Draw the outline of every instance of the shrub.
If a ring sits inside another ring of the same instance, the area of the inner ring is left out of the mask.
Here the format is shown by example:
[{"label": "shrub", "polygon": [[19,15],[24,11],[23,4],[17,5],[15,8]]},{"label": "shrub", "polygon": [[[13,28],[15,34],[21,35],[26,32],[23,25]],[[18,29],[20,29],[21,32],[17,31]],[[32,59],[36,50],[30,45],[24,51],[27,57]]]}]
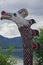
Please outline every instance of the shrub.
[{"label": "shrub", "polygon": [[16,59],[11,56],[10,54],[11,52],[14,48],[15,47],[11,46],[7,49],[7,53],[4,54],[2,51],[3,50],[0,46],[0,65],[12,65],[17,63]]}]

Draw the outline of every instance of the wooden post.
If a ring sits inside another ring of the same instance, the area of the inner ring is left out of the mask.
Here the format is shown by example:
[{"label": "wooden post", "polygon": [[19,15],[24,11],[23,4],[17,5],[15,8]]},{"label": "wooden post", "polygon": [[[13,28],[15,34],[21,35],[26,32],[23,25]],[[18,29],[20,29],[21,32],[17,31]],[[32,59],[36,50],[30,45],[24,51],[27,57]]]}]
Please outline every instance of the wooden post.
[{"label": "wooden post", "polygon": [[19,28],[19,32],[20,31],[23,42],[23,57],[24,65],[33,65],[33,57],[32,44],[32,40],[31,29],[30,30],[29,26],[23,26]]}]

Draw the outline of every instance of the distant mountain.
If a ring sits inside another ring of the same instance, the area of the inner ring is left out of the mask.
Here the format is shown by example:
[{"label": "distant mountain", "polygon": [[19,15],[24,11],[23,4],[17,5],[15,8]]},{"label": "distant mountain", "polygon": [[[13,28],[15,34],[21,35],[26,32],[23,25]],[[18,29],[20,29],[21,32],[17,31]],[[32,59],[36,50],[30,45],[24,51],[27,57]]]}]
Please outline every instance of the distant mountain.
[{"label": "distant mountain", "polygon": [[6,38],[0,35],[0,46],[3,48],[8,48],[9,46],[13,46],[18,49],[23,47],[22,42],[22,38],[20,37],[10,38]]},{"label": "distant mountain", "polygon": [[6,52],[6,48],[11,47],[9,46],[14,46],[15,48],[16,49],[12,51],[11,55],[15,58],[23,58],[23,52],[22,48],[23,50],[22,46],[23,48],[22,42],[22,38],[20,37],[10,38],[6,38],[0,35],[0,45],[3,49],[4,48],[2,52],[5,53]]}]

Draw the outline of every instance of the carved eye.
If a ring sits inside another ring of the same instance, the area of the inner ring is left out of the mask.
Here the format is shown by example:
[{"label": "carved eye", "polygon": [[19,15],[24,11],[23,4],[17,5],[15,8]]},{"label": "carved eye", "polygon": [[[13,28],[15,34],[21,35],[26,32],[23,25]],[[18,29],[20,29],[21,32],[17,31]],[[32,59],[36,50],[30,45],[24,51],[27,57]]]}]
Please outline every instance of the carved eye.
[{"label": "carved eye", "polygon": [[14,14],[15,18],[17,15],[15,12]]}]

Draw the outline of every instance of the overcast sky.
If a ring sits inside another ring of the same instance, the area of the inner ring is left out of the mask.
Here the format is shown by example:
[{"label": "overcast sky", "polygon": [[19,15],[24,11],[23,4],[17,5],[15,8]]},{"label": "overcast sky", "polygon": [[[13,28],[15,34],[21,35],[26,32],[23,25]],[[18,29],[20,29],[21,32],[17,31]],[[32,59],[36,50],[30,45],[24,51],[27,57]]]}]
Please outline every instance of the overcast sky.
[{"label": "overcast sky", "polygon": [[[30,28],[37,29],[41,27],[43,27],[43,0],[0,0],[0,18],[1,16],[1,11],[4,10],[8,12],[12,12],[13,13],[17,11],[22,8],[26,8],[28,10],[29,14],[27,18],[27,19],[31,19],[31,18],[35,19],[37,23],[31,26],[33,27]],[[18,30],[17,25],[11,21],[6,20],[8,21],[4,20],[1,21],[0,19],[0,35],[4,35],[2,36],[11,38],[15,37],[20,36],[20,34]]]}]

